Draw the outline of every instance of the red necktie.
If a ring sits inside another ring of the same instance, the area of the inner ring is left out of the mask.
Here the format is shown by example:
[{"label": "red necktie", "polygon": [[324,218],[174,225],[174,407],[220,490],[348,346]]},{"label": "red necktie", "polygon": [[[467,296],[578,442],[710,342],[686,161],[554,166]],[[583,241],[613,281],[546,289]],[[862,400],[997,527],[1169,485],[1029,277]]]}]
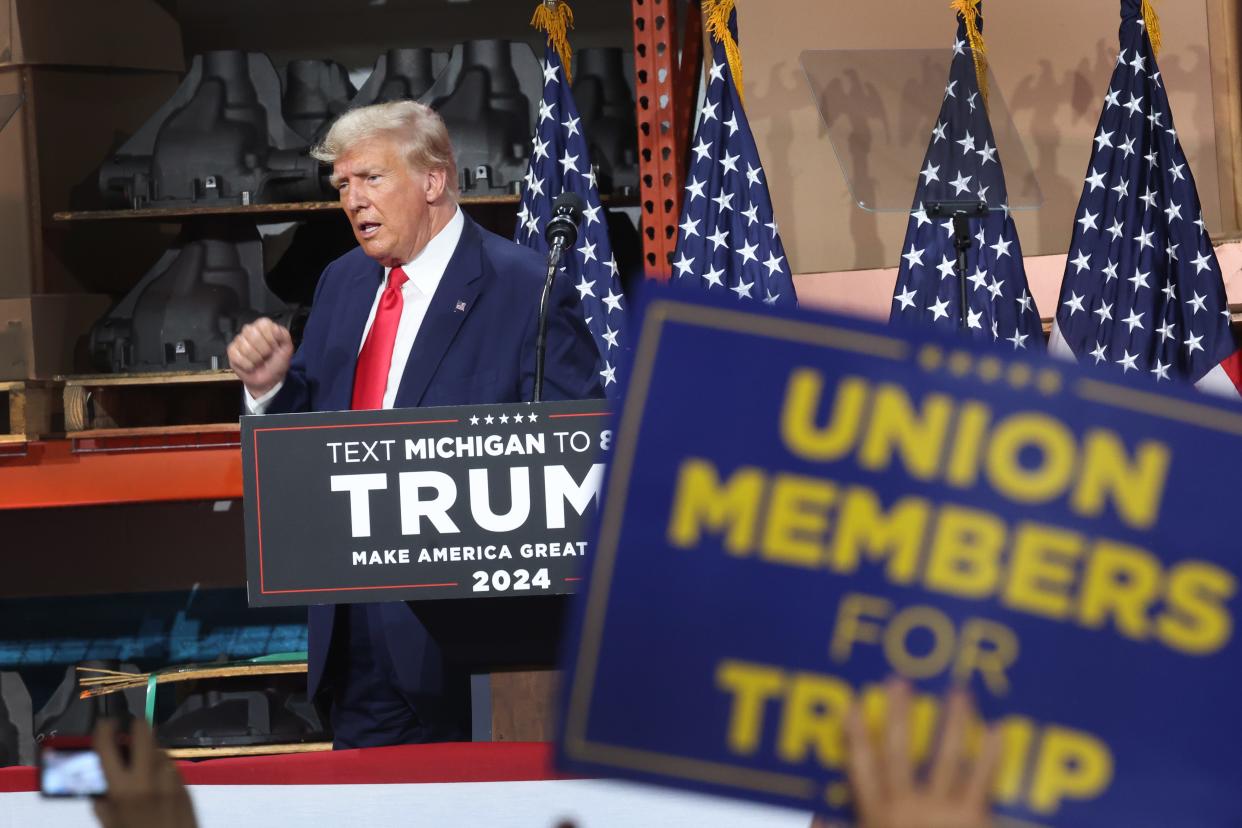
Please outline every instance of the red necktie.
[{"label": "red necktie", "polygon": [[351,406],[352,410],[373,410],[382,408],[392,359],[393,350],[403,306],[401,287],[409,278],[400,267],[390,269],[387,285],[381,296],[375,316],[365,342],[359,354],[356,367]]}]

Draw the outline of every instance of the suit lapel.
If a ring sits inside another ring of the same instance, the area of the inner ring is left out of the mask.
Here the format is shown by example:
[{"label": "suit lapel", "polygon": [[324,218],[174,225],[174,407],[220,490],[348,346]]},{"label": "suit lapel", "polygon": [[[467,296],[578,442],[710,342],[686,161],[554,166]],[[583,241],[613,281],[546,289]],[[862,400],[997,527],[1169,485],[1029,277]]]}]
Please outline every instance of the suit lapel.
[{"label": "suit lapel", "polygon": [[342,328],[342,337],[347,349],[343,356],[345,364],[341,374],[342,382],[336,384],[332,391],[333,398],[326,410],[347,410],[351,408],[353,381],[365,326],[378,290],[383,279],[383,267],[377,262],[366,258],[366,263],[360,271],[354,275],[344,295],[344,306],[341,312]]},{"label": "suit lapel", "polygon": [[463,215],[465,220],[460,239],[428,307],[408,359],[395,402],[396,407],[412,407],[420,404],[430,382],[460,327],[471,310],[483,285],[484,266],[480,230],[470,218]]}]

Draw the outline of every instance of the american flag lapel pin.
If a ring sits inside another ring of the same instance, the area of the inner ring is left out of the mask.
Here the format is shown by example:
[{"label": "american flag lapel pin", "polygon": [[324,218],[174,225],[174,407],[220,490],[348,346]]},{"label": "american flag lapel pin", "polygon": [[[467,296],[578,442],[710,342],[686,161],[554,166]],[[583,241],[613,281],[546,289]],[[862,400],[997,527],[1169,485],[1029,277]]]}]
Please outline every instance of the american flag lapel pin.
[{"label": "american flag lapel pin", "polygon": [[458,300],[454,309],[458,312],[463,312],[466,310],[467,304],[465,300]]}]

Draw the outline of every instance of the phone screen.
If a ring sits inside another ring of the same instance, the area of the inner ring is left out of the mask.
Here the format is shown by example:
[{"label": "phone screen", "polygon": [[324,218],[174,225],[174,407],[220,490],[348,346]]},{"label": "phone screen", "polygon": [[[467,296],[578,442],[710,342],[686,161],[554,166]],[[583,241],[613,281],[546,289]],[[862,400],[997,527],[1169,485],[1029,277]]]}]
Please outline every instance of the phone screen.
[{"label": "phone screen", "polygon": [[98,796],[106,793],[107,785],[98,754],[88,744],[78,745],[52,745],[44,744],[40,754],[40,790],[43,795],[59,797],[86,796]]}]

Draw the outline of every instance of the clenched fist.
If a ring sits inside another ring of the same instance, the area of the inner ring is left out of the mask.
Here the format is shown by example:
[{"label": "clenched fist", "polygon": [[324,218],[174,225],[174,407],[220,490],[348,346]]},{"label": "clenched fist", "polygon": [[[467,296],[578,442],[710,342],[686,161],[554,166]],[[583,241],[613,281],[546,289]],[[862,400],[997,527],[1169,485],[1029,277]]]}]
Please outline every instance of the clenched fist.
[{"label": "clenched fist", "polygon": [[232,369],[241,380],[252,398],[258,399],[282,381],[288,371],[294,350],[289,330],[268,318],[264,317],[244,326],[228,347],[227,354]]}]

